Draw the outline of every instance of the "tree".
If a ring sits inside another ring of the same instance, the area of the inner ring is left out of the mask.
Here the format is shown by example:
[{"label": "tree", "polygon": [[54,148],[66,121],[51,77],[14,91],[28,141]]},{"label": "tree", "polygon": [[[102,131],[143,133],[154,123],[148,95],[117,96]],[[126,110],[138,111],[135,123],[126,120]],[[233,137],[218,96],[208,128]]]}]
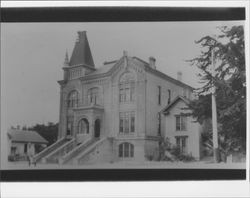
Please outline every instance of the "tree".
[{"label": "tree", "polygon": [[49,122],[48,125],[40,124],[36,124],[35,126],[29,127],[29,130],[33,130],[37,132],[48,141],[48,145],[50,145],[54,143],[57,139],[58,131],[58,123],[55,124],[51,122]]},{"label": "tree", "polygon": [[[211,118],[211,88],[214,84],[216,88],[216,97],[218,122],[220,126],[218,130],[219,134],[219,147],[230,152],[239,149],[245,151],[246,147],[246,85],[245,62],[244,31],[243,26],[238,26],[228,27],[224,26],[219,28],[221,32],[216,38],[210,36],[206,36],[195,42],[201,45],[203,50],[200,55],[200,56],[190,60],[191,65],[196,66],[200,69],[199,77],[203,85],[201,88],[197,89],[198,99],[191,102],[189,107],[193,109],[193,114],[201,124],[206,119]],[[214,56],[216,60],[216,75],[213,77],[211,73],[211,54],[213,49],[214,51]]]}]

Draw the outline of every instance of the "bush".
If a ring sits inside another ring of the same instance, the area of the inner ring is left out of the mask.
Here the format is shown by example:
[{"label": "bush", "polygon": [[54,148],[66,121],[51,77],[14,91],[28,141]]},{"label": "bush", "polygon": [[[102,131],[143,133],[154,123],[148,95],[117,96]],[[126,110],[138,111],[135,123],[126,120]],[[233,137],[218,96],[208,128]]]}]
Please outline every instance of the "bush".
[{"label": "bush", "polygon": [[182,153],[179,147],[175,146],[171,149],[170,153],[175,157],[176,161],[180,161],[187,162],[195,161],[195,158],[190,154]]}]

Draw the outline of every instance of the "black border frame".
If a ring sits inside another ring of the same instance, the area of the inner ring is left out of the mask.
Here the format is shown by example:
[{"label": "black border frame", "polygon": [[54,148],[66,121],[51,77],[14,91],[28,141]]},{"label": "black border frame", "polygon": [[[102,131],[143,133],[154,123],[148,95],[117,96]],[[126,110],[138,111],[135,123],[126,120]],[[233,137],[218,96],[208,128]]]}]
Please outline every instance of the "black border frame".
[{"label": "black border frame", "polygon": [[[245,7],[239,7],[235,8],[229,7],[214,8],[208,7],[147,7],[140,7],[53,7],[27,8],[1,8],[1,22],[127,22],[178,21],[216,21],[239,20],[245,20]],[[49,170],[1,170],[0,179],[7,182],[32,181],[168,181],[191,180],[246,180],[246,169],[73,169],[57,169],[53,170]]]}]

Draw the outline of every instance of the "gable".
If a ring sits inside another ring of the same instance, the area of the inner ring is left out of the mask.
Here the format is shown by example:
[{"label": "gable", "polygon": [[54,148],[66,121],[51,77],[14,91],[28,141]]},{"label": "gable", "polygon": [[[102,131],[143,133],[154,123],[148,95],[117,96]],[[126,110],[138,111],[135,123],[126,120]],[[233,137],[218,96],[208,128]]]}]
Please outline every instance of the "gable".
[{"label": "gable", "polygon": [[167,115],[171,112],[177,112],[177,111],[179,112],[188,113],[192,111],[188,109],[182,109],[184,108],[188,108],[189,100],[181,96],[177,96],[173,101],[164,108],[162,109],[161,113],[164,113],[162,114]]}]

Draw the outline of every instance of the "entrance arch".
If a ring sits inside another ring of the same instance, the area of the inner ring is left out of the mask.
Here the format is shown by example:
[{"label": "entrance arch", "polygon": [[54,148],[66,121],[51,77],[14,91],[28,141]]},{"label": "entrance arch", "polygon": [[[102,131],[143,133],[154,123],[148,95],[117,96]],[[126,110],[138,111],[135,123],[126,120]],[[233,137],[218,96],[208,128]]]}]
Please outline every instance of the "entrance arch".
[{"label": "entrance arch", "polygon": [[96,119],[95,121],[94,130],[94,136],[95,138],[99,138],[100,137],[100,133],[101,123],[100,119]]}]

